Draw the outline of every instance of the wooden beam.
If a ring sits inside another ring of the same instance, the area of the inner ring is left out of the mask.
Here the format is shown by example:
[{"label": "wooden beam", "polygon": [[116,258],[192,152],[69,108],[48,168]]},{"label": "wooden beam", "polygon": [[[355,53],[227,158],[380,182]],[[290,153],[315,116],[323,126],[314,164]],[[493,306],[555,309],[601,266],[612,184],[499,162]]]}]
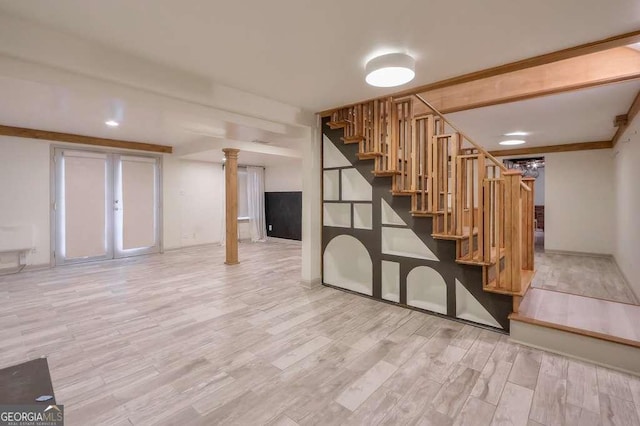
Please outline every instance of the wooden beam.
[{"label": "wooden beam", "polygon": [[[529,99],[631,80],[640,79],[640,52],[624,47],[620,47],[575,58],[567,59],[547,64],[447,87],[420,93],[422,97],[428,100],[436,108],[444,113],[449,113]],[[424,106],[417,114],[430,112]]]},{"label": "wooden beam", "polygon": [[523,148],[500,150],[490,152],[493,156],[500,157],[538,154],[553,153],[578,151],[587,150],[608,149],[613,147],[612,141],[594,141],[596,142],[574,143],[566,144]]},{"label": "wooden beam", "polygon": [[173,147],[169,146],[138,142],[103,138],[67,133],[49,131],[26,128],[0,125],[0,135],[43,140],[107,147],[125,149],[163,153],[172,153]]},{"label": "wooden beam", "polygon": [[[607,38],[560,50],[517,61],[494,67],[458,76],[392,94],[393,97],[400,97],[407,96],[484,79],[564,60],[578,57],[606,50],[629,45],[635,43],[640,42],[640,30],[622,34]],[[334,108],[320,112],[321,117],[329,115],[338,108]],[[358,102],[347,106],[354,105],[361,102]]]},{"label": "wooden beam", "polygon": [[628,127],[635,117],[640,111],[640,93],[639,91],[626,115],[627,120],[624,124],[619,126],[612,140],[612,146],[615,147],[624,132]]}]

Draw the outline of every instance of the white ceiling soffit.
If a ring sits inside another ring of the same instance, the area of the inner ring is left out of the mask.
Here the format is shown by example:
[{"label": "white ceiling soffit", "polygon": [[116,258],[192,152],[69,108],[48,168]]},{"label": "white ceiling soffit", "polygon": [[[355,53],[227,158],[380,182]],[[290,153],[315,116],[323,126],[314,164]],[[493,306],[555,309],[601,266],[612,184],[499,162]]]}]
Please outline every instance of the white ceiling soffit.
[{"label": "white ceiling soffit", "polygon": [[[42,66],[30,66],[22,61],[0,56],[0,92],[9,102],[0,102],[0,124],[99,137],[162,144],[176,147],[206,138],[250,142],[256,140],[269,142],[269,146],[298,149],[308,131],[303,128],[224,111],[139,90],[133,88],[69,73]],[[116,120],[121,124],[117,127],[105,126],[106,120]],[[39,78],[36,74],[46,72],[47,78]],[[32,77],[32,79],[19,79],[17,75]]]},{"label": "white ceiling soffit", "polygon": [[[315,1],[281,0],[247,2],[214,2],[207,0],[163,0],[132,2],[128,0],[95,1],[77,0],[0,0],[0,11],[38,22],[84,40],[94,41],[115,51],[126,51],[130,56],[166,65],[167,69],[193,74],[192,83],[199,87],[208,80],[314,111],[387,94],[398,89],[374,89],[364,83],[364,65],[373,55],[392,52],[405,52],[416,58],[416,78],[404,89],[608,37],[640,28],[640,3],[636,0],[567,0],[559,1],[467,0],[455,2],[440,0],[419,2],[408,0],[333,0]],[[23,49],[39,49],[48,42],[42,39],[16,38],[3,22],[0,28],[5,45],[18,45]],[[64,46],[50,44],[46,55],[51,58],[57,56],[73,61],[80,57],[64,53]],[[87,48],[75,45],[72,54]]]},{"label": "white ceiling soffit", "polygon": [[[286,157],[264,153],[245,151],[240,151],[238,161],[239,165],[261,166],[265,167],[276,166],[284,166],[289,165],[292,167],[301,167],[301,158],[294,158]],[[201,161],[213,163],[223,163],[224,153],[219,149],[215,149],[193,154],[184,155],[179,158],[186,160]]]},{"label": "white ceiling soffit", "polygon": [[[446,117],[465,133],[488,150],[494,150],[565,144],[569,143],[611,140],[615,132],[614,119],[616,115],[626,114],[634,99],[640,90],[640,81],[632,81],[527,100],[447,114]],[[507,139],[524,139],[528,143],[514,147],[502,146],[498,142]],[[523,137],[505,137],[504,134],[523,130],[531,134]]]}]

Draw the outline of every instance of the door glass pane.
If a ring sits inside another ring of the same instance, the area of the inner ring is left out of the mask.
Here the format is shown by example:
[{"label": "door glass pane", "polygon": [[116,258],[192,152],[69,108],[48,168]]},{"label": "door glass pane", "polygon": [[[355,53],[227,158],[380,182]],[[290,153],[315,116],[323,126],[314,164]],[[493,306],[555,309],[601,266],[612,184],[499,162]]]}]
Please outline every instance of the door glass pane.
[{"label": "door glass pane", "polygon": [[62,255],[68,259],[104,256],[108,254],[106,209],[107,187],[107,169],[108,163],[106,155],[94,154],[79,152],[65,151],[63,159],[63,187],[64,193],[62,198],[63,220],[64,229],[62,234],[64,243]]},{"label": "door glass pane", "polygon": [[123,250],[151,247],[156,245],[156,225],[157,221],[156,212],[156,159],[128,157],[121,157],[122,206],[122,246]]}]

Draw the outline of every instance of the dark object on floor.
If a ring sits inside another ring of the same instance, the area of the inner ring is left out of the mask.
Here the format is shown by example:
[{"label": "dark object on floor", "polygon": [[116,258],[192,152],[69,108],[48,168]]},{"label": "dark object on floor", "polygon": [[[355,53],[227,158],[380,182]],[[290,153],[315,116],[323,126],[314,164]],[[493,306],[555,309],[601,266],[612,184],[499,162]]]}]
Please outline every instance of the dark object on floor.
[{"label": "dark object on floor", "polygon": [[[48,405],[55,404],[55,399],[51,380],[48,365],[46,358],[40,358],[0,370],[0,405],[27,404],[39,404]],[[37,398],[45,395],[52,396],[52,399],[48,399],[44,401],[37,401]]]}]

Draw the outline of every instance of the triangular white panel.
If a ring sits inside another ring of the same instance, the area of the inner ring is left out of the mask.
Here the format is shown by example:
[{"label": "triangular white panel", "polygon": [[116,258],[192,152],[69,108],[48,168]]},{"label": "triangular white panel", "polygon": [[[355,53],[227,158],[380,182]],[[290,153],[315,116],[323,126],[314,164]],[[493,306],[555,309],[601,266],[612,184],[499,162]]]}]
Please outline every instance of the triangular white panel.
[{"label": "triangular white panel", "polygon": [[387,227],[381,227],[381,249],[382,253],[396,256],[407,257],[436,261],[440,261],[436,256],[414,232],[413,230],[407,228]]},{"label": "triangular white panel", "polygon": [[469,291],[456,279],[456,317],[467,320],[499,328],[503,328]]},{"label": "triangular white panel", "polygon": [[323,168],[344,167],[351,167],[352,165],[349,160],[345,157],[331,141],[327,136],[323,135]]},{"label": "triangular white panel", "polygon": [[392,208],[384,199],[381,199],[381,220],[382,224],[396,225],[407,226],[407,224],[403,220]]}]

